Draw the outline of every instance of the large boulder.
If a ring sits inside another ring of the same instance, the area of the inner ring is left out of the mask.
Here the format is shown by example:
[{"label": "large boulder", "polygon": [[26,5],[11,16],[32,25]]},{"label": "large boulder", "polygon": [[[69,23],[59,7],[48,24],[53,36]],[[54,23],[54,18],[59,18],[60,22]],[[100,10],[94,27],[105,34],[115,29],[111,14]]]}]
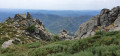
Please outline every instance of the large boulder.
[{"label": "large boulder", "polygon": [[14,44],[12,42],[14,41],[12,40],[7,40],[9,41],[5,41],[2,45],[2,48],[6,48]]},{"label": "large boulder", "polygon": [[24,14],[16,14],[14,17],[13,21],[20,21],[26,18],[26,15]]}]

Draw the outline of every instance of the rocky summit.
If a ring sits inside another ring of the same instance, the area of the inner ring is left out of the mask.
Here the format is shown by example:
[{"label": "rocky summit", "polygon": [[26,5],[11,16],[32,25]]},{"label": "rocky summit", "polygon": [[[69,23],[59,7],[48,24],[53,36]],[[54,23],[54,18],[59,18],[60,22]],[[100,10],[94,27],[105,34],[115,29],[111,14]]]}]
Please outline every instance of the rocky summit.
[{"label": "rocky summit", "polygon": [[51,39],[52,35],[52,34],[47,31],[46,30],[44,26],[40,20],[38,19],[33,19],[32,15],[28,12],[27,11],[27,16],[24,14],[15,14],[14,18],[8,17],[6,21],[2,23],[0,23],[1,26],[0,29],[1,32],[0,35],[2,35],[1,39],[5,37],[11,40],[15,40],[13,41],[17,40],[19,42],[23,43],[24,41],[24,43],[28,42],[41,41],[49,41]]},{"label": "rocky summit", "polygon": [[120,6],[116,6],[118,7],[114,7],[114,8],[110,10],[111,9],[105,9],[107,8],[102,9],[99,15],[92,17],[93,18],[88,21],[82,24],[81,25],[76,33],[76,36],[78,36],[78,38],[83,38],[94,35],[96,31],[113,31],[120,30]]}]

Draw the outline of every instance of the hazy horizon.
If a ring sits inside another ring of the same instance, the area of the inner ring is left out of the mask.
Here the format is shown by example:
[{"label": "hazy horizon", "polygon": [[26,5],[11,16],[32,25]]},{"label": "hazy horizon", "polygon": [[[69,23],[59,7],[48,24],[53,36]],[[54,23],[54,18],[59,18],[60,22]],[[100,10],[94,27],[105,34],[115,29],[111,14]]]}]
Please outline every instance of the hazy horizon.
[{"label": "hazy horizon", "polygon": [[38,10],[43,11],[41,10],[46,11],[102,11],[100,10],[104,8],[98,9],[94,10],[96,9],[90,10],[89,9],[83,10],[74,10],[66,9],[68,10],[62,9],[61,10],[53,9],[49,10],[51,9],[27,9],[15,8],[0,8],[0,10]]},{"label": "hazy horizon", "polygon": [[40,10],[100,10],[104,8],[106,8],[110,9],[116,6],[119,6],[120,4],[120,0],[0,0],[0,8],[7,9],[25,9]]}]

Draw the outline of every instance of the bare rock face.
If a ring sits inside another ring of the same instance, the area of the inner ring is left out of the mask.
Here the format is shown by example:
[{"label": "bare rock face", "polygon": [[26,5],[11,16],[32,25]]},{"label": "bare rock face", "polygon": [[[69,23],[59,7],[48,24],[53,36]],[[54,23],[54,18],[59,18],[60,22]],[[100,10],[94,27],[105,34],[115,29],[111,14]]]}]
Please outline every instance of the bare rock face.
[{"label": "bare rock face", "polygon": [[111,30],[116,31],[120,30],[120,16],[118,16],[118,17],[114,22],[114,29]]},{"label": "bare rock face", "polygon": [[120,25],[120,16],[117,16],[119,17],[115,20],[114,25],[115,27],[119,27]]},{"label": "bare rock face", "polygon": [[59,35],[61,41],[62,40],[71,40],[72,39],[71,35],[70,37],[66,30],[62,30]]},{"label": "bare rock face", "polygon": [[94,18],[85,23],[82,24],[78,30],[76,34],[77,35],[79,36],[77,37],[81,37],[81,38],[86,36],[86,37],[93,34],[90,34],[95,31],[93,30],[97,27],[98,23],[98,20],[95,16]]},{"label": "bare rock face", "polygon": [[[52,34],[47,31],[46,30],[44,26],[40,20],[38,19],[33,19],[32,15],[28,12],[27,11],[27,16],[24,14],[17,14],[13,17],[15,18],[10,18],[10,17],[5,21],[11,21],[14,23],[10,24],[15,27],[17,29],[21,29],[22,28],[21,32],[23,30],[25,30],[25,31],[21,33],[23,33],[29,36],[33,37],[38,40],[50,40],[52,36]],[[29,30],[26,29],[29,27]]]},{"label": "bare rock face", "polygon": [[106,8],[101,10],[100,15],[94,16],[93,18],[86,22],[82,24],[81,25],[77,32],[76,31],[76,36],[78,36],[78,38],[83,38],[94,35],[95,32],[100,30],[101,32],[101,30],[104,31],[109,31],[120,30],[120,26],[119,28],[120,24],[120,6],[116,6],[118,7],[115,7],[112,9],[111,10],[107,9]]}]

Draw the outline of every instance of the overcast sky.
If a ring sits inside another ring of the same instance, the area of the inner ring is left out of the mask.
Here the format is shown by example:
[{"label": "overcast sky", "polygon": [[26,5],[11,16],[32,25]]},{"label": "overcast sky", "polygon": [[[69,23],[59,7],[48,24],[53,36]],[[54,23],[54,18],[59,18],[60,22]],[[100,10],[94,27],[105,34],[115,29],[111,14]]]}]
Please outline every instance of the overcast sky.
[{"label": "overcast sky", "polygon": [[120,0],[0,0],[0,8],[7,8],[22,9],[38,9],[53,10],[96,10],[104,8],[109,8],[110,9],[116,6],[120,6]]}]

